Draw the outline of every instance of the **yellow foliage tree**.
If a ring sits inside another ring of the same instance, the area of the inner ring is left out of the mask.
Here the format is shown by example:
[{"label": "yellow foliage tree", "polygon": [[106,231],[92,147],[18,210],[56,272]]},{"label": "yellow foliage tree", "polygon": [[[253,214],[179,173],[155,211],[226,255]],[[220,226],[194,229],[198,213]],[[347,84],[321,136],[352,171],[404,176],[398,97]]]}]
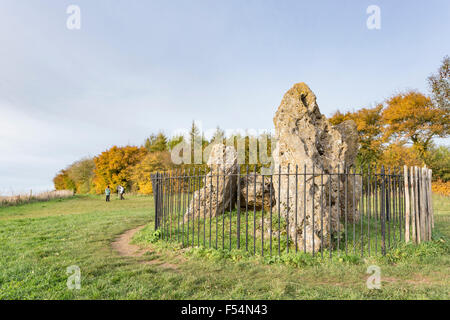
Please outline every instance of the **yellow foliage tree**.
[{"label": "yellow foliage tree", "polygon": [[171,160],[171,154],[167,151],[156,151],[148,154],[133,168],[131,177],[133,182],[134,189],[140,193],[145,194],[150,194],[153,192],[151,180],[151,174],[157,172],[163,171],[167,171],[175,168]]},{"label": "yellow foliage tree", "polygon": [[132,185],[132,177],[133,167],[142,161],[142,159],[147,155],[147,151],[144,147],[129,146],[121,147],[113,146],[112,148],[102,153],[98,156],[94,158],[95,168],[95,175],[94,180],[95,190],[98,194],[103,193],[108,184],[114,191],[118,185],[122,185],[129,190]]},{"label": "yellow foliage tree", "polygon": [[386,148],[383,153],[379,162],[380,165],[384,165],[386,167],[401,167],[405,165],[410,166],[423,166],[424,162],[420,159],[418,154],[414,148],[406,146],[400,143],[393,143]]},{"label": "yellow foliage tree", "polygon": [[70,177],[68,171],[63,169],[54,177],[53,181],[55,189],[56,190],[75,190],[76,186],[74,182]]},{"label": "yellow foliage tree", "polygon": [[433,137],[438,137],[445,138],[450,132],[450,110],[446,110],[433,104],[430,98],[416,91],[410,91],[405,93],[401,93],[394,96],[387,100],[385,109],[382,114],[383,123],[385,124],[384,137],[385,140],[392,139],[398,143],[412,142],[413,146],[418,152],[421,158],[423,159],[432,142]]}]

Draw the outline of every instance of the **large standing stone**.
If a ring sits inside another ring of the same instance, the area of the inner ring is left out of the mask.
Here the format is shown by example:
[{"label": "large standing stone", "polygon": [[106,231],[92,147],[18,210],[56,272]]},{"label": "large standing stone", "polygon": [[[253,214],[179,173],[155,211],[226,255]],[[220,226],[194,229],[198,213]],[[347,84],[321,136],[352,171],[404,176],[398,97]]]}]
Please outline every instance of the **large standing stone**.
[{"label": "large standing stone", "polygon": [[205,177],[201,178],[203,187],[195,192],[191,198],[189,207],[184,216],[185,220],[201,217],[214,217],[223,213],[223,212],[234,208],[236,200],[236,192],[238,168],[237,159],[237,154],[234,147],[228,146],[221,144],[217,144],[212,147],[210,155],[207,163],[211,170]]},{"label": "large standing stone", "polygon": [[[276,193],[277,207],[279,202],[281,213],[285,215],[289,224],[289,236],[293,241],[297,235],[299,249],[306,248],[309,252],[318,251],[320,247],[329,245],[330,215],[331,210],[331,230],[333,234],[341,226],[340,221],[347,211],[348,221],[356,220],[359,215],[353,207],[352,201],[345,201],[345,183],[348,183],[346,191],[353,190],[353,182],[341,175],[336,175],[339,169],[341,174],[345,165],[350,165],[354,163],[358,147],[356,126],[353,121],[347,121],[336,127],[332,126],[326,117],[322,115],[316,102],[316,96],[305,83],[297,83],[284,96],[274,118],[277,144],[273,153],[275,171],[274,186]],[[279,165],[283,173],[287,172],[288,163],[292,174],[298,164],[299,173],[304,172],[304,165],[307,169],[306,184],[303,176],[299,176],[297,185],[293,176],[281,175],[279,180],[277,176]],[[297,193],[297,225],[295,225],[295,197]],[[330,178],[331,180],[331,202],[329,202],[330,197]],[[315,175],[311,175],[314,169]],[[280,194],[277,193],[280,186]],[[352,197],[346,198],[352,200]]]}]

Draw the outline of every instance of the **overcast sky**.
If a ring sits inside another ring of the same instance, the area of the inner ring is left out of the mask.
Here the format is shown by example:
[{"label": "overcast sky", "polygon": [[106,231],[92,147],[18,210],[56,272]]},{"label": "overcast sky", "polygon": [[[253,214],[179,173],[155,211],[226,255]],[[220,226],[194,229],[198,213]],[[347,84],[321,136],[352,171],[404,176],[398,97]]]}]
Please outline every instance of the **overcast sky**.
[{"label": "overcast sky", "polygon": [[[322,113],[329,115],[338,109],[344,111],[370,106],[399,91],[413,88],[428,93],[426,77],[436,71],[443,57],[450,52],[450,2],[445,0],[425,1],[267,1],[261,0],[209,1],[130,1],[88,0],[82,1],[0,0],[0,193],[51,189],[54,173],[82,157],[95,155],[114,145],[141,144],[150,133],[163,129],[169,135],[179,128],[188,128],[193,120],[201,121],[204,130],[218,126],[224,129],[273,129],[272,119],[284,93],[296,82],[306,82],[317,96]],[[69,30],[66,26],[67,6],[77,4],[81,10],[81,30]],[[381,10],[381,30],[369,30],[366,25],[368,5],[377,4]]]}]

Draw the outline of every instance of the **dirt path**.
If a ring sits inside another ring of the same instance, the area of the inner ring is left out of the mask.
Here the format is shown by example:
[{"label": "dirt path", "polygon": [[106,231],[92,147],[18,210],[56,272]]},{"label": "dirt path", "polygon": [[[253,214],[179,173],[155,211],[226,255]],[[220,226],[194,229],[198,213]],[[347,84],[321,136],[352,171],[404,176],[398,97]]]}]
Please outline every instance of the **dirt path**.
[{"label": "dirt path", "polygon": [[168,263],[164,261],[160,260],[156,253],[149,248],[142,248],[136,245],[130,243],[135,233],[139,231],[145,227],[145,225],[132,229],[131,229],[120,235],[115,241],[111,243],[112,248],[122,256],[125,257],[143,257],[147,253],[153,253],[148,258],[152,259],[147,261],[147,259],[139,261],[140,263],[145,264],[156,265],[163,268],[168,269],[177,270],[177,266],[173,264]]}]

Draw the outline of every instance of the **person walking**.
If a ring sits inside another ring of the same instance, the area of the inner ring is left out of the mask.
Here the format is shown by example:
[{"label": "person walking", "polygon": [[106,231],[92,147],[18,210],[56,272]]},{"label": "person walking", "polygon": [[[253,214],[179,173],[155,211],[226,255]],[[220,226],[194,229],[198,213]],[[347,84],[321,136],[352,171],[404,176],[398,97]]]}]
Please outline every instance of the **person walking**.
[{"label": "person walking", "polygon": [[105,188],[106,202],[110,202],[110,199],[111,191],[109,186],[107,186],[106,190]]},{"label": "person walking", "polygon": [[125,191],[124,187],[120,185],[118,188],[119,188],[119,190],[120,200],[124,200],[124,197],[123,196]]}]

